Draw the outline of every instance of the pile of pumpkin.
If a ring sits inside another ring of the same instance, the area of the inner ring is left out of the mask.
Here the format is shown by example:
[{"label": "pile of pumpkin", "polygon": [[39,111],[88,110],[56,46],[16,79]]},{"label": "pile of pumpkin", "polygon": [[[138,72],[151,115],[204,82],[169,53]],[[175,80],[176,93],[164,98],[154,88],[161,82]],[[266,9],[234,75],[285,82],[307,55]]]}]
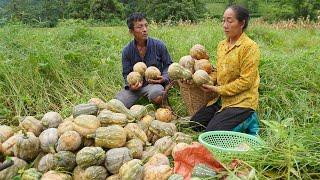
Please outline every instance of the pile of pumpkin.
[{"label": "pile of pumpkin", "polygon": [[171,80],[188,80],[192,82],[198,86],[200,86],[203,84],[213,85],[216,74],[212,65],[210,62],[208,52],[205,48],[205,47],[199,44],[195,44],[190,50],[190,54],[182,57],[180,58],[179,63],[173,63],[169,66],[168,73],[169,76]]},{"label": "pile of pumpkin", "polygon": [[0,152],[9,157],[15,164],[1,171],[0,172],[0,179],[9,179],[20,174],[21,178],[25,180],[42,179],[46,180],[51,179],[71,179],[84,180],[95,179],[99,180],[132,179],[136,180],[143,179],[167,179],[171,176],[173,172],[170,166],[168,157],[180,149],[189,145],[192,141],[191,137],[181,132],[177,132],[177,128],[173,122],[176,121],[171,111],[167,109],[161,108],[156,110],[150,111],[149,105],[135,105],[128,109],[119,101],[115,99],[105,102],[97,98],[91,98],[88,103],[76,105],[73,109],[73,115],[64,120],[58,112],[48,112],[39,120],[32,116],[28,116],[21,119],[19,127],[14,128],[4,125],[0,125]]}]

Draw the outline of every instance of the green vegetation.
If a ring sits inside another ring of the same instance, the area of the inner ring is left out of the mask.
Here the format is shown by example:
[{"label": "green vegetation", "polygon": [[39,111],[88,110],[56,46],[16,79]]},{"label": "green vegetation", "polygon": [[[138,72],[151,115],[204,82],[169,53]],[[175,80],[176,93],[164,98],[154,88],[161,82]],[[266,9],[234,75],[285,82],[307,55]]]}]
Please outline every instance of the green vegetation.
[{"label": "green vegetation", "polygon": [[[0,124],[5,124],[17,125],[17,121],[12,118],[17,115],[31,115],[40,116],[49,111],[58,111],[65,117],[69,116],[74,105],[87,102],[91,97],[98,97],[108,101],[122,88],[121,65],[121,50],[131,39],[126,26],[92,28],[87,26],[85,22],[81,24],[74,21],[65,21],[56,28],[29,28],[22,25],[10,25],[0,29],[0,116],[7,117]],[[260,91],[259,117],[264,122],[261,136],[268,143],[262,153],[251,155],[246,161],[257,169],[257,175],[261,178],[271,178],[320,179],[320,169],[320,131],[318,127],[320,120],[320,51],[319,47],[320,37],[319,24],[305,24],[305,27],[281,24],[271,25],[256,21],[251,23],[247,34],[260,45],[262,55],[260,65],[261,84]],[[188,54],[190,48],[197,43],[203,44],[210,52],[212,62],[214,63],[217,43],[224,38],[220,23],[216,21],[205,21],[198,24],[159,25],[155,24],[150,24],[150,35],[162,39],[166,44],[175,63],[183,56]],[[182,116],[186,116],[186,110],[176,87],[170,90],[170,101],[176,113]]]}]

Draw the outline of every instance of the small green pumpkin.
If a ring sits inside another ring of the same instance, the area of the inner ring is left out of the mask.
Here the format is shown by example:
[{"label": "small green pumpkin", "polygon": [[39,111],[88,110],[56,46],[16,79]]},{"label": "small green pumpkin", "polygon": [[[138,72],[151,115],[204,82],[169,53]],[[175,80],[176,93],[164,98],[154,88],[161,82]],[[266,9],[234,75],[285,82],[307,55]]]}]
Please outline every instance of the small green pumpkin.
[{"label": "small green pumpkin", "polygon": [[82,104],[76,105],[73,109],[73,117],[75,118],[81,115],[94,115],[96,116],[98,112],[99,109],[97,105],[95,104],[90,103],[88,104]]},{"label": "small green pumpkin", "polygon": [[37,169],[41,172],[45,172],[55,169],[56,165],[55,159],[54,158],[54,154],[49,153],[49,154],[44,155],[40,160],[38,164]]},{"label": "small green pumpkin", "polygon": [[113,174],[114,174],[118,173],[121,166],[125,163],[131,160],[132,160],[132,158],[131,153],[129,149],[125,147],[121,147],[123,148],[114,148],[107,151],[106,156],[105,162],[105,166],[108,170],[110,172]]},{"label": "small green pumpkin", "polygon": [[58,138],[58,133],[56,128],[50,128],[45,130],[39,135],[40,144],[42,151],[46,152],[47,153],[55,153],[55,147],[54,149],[56,142],[57,144]]},{"label": "small green pumpkin", "polygon": [[81,168],[80,166],[76,166],[74,169],[72,174],[73,180],[85,180],[84,173],[85,173],[85,169]]},{"label": "small green pumpkin", "polygon": [[167,156],[171,155],[172,151],[172,150],[175,146],[176,144],[172,139],[170,136],[167,136],[163,137],[159,139],[155,142],[154,147],[156,147],[160,153],[162,153]]},{"label": "small green pumpkin", "polygon": [[215,171],[211,168],[204,164],[203,164],[200,163],[195,166],[194,167],[192,171],[192,177],[205,178],[212,178],[216,176],[217,175]]},{"label": "small green pumpkin", "polygon": [[116,99],[112,99],[108,101],[107,104],[108,109],[114,112],[121,113],[126,115],[129,121],[130,122],[135,120],[134,114],[127,108],[125,106],[122,102]]},{"label": "small green pumpkin", "polygon": [[45,114],[41,120],[42,123],[45,128],[56,128],[63,122],[63,118],[62,117],[59,113],[55,112],[49,112]]},{"label": "small green pumpkin", "polygon": [[55,168],[71,172],[75,167],[76,165],[76,155],[69,151],[59,151],[59,152],[53,155],[54,160],[55,164]]},{"label": "small green pumpkin", "polygon": [[38,137],[37,137],[32,133],[24,133],[18,135],[16,143],[14,146],[13,151],[15,156],[24,160],[29,161],[34,159],[38,154],[40,150],[40,141]]},{"label": "small green pumpkin", "polygon": [[196,85],[201,86],[204,84],[209,85],[213,85],[213,83],[210,78],[207,72],[203,70],[198,70],[193,74],[192,78],[193,76],[193,80]]},{"label": "small green pumpkin", "polygon": [[102,166],[91,166],[87,168],[86,167],[84,174],[84,180],[105,180],[108,175],[106,168]]},{"label": "small green pumpkin", "polygon": [[144,143],[139,139],[133,138],[135,139],[132,139],[128,141],[127,142],[125,146],[129,149],[131,153],[133,158],[136,159],[140,159],[142,157],[143,149],[143,145]]},{"label": "small green pumpkin", "polygon": [[104,110],[100,112],[100,113],[97,117],[100,122],[102,126],[119,125],[123,127],[124,126],[128,123],[128,120],[126,115],[121,113],[116,113],[109,110]]},{"label": "small green pumpkin", "polygon": [[76,161],[78,165],[82,168],[86,168],[90,166],[100,165],[104,162],[105,158],[105,151],[100,147],[85,147],[79,151],[76,155]]},{"label": "small green pumpkin", "polygon": [[144,144],[149,144],[148,139],[146,133],[137,125],[139,124],[133,123],[128,123],[124,128],[126,132],[128,139],[132,139],[137,138],[141,140]]},{"label": "small green pumpkin", "polygon": [[42,175],[42,173],[40,173],[37,169],[33,168],[30,168],[23,172],[22,177],[21,175],[21,180],[40,180]]},{"label": "small green pumpkin", "polygon": [[177,63],[173,63],[169,66],[168,70],[168,74],[170,79],[173,80],[179,80],[183,79],[184,80],[188,80],[192,79],[192,72],[189,70],[183,67]]},{"label": "small green pumpkin", "polygon": [[191,136],[181,132],[176,132],[173,137],[173,140],[177,143],[182,143],[191,144],[193,140]]},{"label": "small green pumpkin", "polygon": [[159,137],[169,136],[173,136],[177,131],[176,127],[173,123],[169,123],[163,122],[156,120],[155,120],[151,122],[149,129],[151,132]]},{"label": "small green pumpkin", "polygon": [[124,146],[126,142],[126,139],[127,135],[125,129],[118,125],[114,125],[106,127],[101,127],[97,129],[94,135],[90,135],[86,137],[94,137],[95,139],[95,145],[97,146],[111,149],[112,148],[116,148]]},{"label": "small green pumpkin", "polygon": [[122,165],[120,169],[119,170],[119,175],[121,180],[142,180],[143,178],[143,169],[144,169],[142,165],[142,161],[137,159],[132,159],[134,160],[129,161]]}]

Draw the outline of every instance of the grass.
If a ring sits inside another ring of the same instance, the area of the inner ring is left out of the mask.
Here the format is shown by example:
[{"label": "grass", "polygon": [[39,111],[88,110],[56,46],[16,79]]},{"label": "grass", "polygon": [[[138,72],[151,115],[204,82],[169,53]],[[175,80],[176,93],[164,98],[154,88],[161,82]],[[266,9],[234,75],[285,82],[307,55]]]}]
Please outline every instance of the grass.
[{"label": "grass", "polygon": [[[107,27],[89,27],[82,25],[66,25],[50,29],[33,29],[19,25],[11,25],[0,29],[0,115],[3,119],[0,123],[18,125],[15,116],[34,115],[39,117],[49,111],[58,111],[65,117],[69,116],[74,105],[87,102],[91,97],[99,97],[105,100],[112,99],[122,86],[121,67],[121,50],[132,38],[125,26]],[[320,178],[319,131],[318,125],[320,121],[320,47],[320,31],[310,26],[284,28],[264,23],[256,21],[250,24],[247,34],[259,44],[261,51],[260,72],[261,80],[259,110],[258,108],[259,118],[264,122],[261,136],[268,143],[263,152],[244,159],[257,169],[258,178],[285,179],[315,179]],[[197,43],[203,44],[209,51],[212,63],[215,63],[215,55],[217,43],[224,38],[220,22],[207,20],[198,24],[181,24],[174,26],[169,25],[163,26],[154,24],[150,24],[150,35],[164,41],[174,61],[177,62],[182,56],[187,55],[190,48]],[[178,88],[170,89],[170,101],[176,113],[182,116],[186,116],[186,109],[180,98]],[[188,129],[184,131],[194,133]]]}]

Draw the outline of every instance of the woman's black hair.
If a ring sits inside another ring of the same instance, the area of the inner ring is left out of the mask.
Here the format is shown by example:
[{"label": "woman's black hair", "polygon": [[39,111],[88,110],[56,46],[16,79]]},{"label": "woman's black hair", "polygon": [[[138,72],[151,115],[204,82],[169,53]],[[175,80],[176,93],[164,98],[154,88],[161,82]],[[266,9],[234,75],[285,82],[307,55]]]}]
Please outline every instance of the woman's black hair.
[{"label": "woman's black hair", "polygon": [[230,8],[236,13],[236,19],[241,22],[244,21],[245,21],[245,23],[243,29],[244,31],[247,28],[250,17],[249,12],[245,7],[238,5],[232,5],[227,8],[227,9]]},{"label": "woman's black hair", "polygon": [[134,22],[144,20],[142,19],[146,19],[146,17],[144,13],[141,13],[138,12],[134,13],[130,14],[130,15],[127,19],[127,25],[129,29],[133,30],[134,29],[133,25],[134,27]]}]

